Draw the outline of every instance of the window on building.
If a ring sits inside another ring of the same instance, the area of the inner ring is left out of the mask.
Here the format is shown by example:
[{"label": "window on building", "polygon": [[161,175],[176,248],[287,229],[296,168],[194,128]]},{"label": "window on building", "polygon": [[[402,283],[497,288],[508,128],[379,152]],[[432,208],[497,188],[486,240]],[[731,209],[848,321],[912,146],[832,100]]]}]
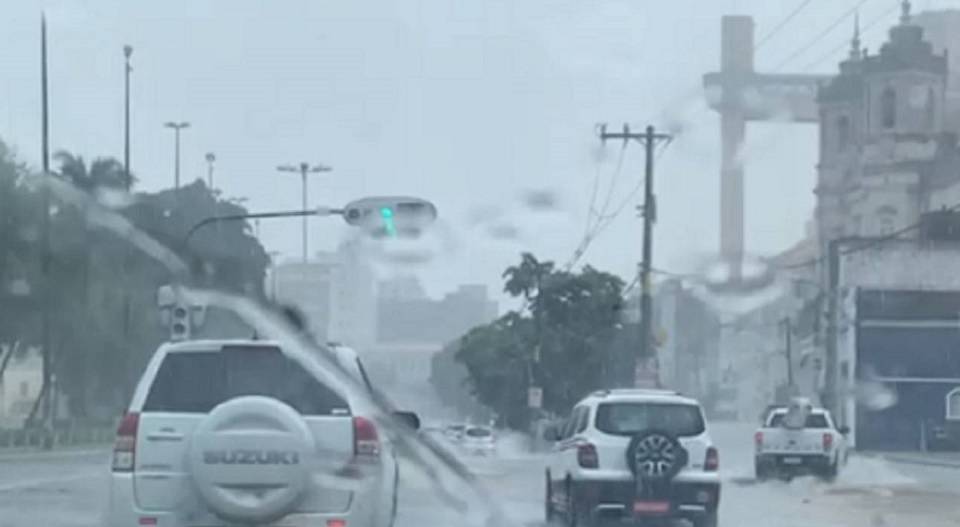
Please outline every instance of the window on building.
[{"label": "window on building", "polygon": [[885,205],[877,209],[877,234],[881,236],[889,235],[893,233],[896,226],[896,221],[897,213],[896,209],[891,206]]},{"label": "window on building", "polygon": [[946,420],[960,421],[960,386],[952,390],[947,394],[945,403],[946,413]]},{"label": "window on building", "polygon": [[895,127],[896,123],[896,95],[893,89],[889,87],[882,92],[880,101],[881,119],[882,126],[887,129]]},{"label": "window on building", "polygon": [[837,121],[837,149],[841,151],[847,148],[850,140],[850,119],[846,116],[840,116]]},{"label": "window on building", "polygon": [[925,116],[926,125],[929,130],[933,129],[935,125],[935,121],[936,103],[934,90],[931,86],[928,90],[926,99]]}]

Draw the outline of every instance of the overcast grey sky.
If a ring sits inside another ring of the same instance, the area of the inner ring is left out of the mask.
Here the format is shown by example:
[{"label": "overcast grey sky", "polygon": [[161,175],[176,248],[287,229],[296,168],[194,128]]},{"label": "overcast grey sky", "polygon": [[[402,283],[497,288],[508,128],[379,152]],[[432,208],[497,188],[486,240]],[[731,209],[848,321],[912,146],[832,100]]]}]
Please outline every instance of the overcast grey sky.
[{"label": "overcast grey sky", "polygon": [[[304,160],[331,164],[336,171],[312,179],[312,196],[317,204],[338,204],[365,194],[413,193],[435,201],[455,244],[443,244],[430,264],[418,269],[431,293],[438,294],[463,282],[482,282],[499,289],[499,274],[523,249],[563,262],[580,241],[594,177],[600,173],[602,199],[615,172],[619,146],[609,145],[601,156],[593,127],[599,122],[665,125],[685,121],[684,133],[658,158],[657,267],[680,268],[717,247],[719,133],[717,119],[702,103],[701,75],[718,67],[720,15],[751,14],[760,37],[800,2],[796,0],[559,0],[205,1],[44,0],[7,2],[0,24],[5,43],[0,50],[0,136],[32,164],[39,160],[39,17],[45,9],[50,29],[51,145],[88,156],[122,156],[123,44],[134,45],[132,167],[146,190],[172,185],[172,135],[160,125],[167,120],[188,120],[194,125],[183,134],[183,174],[188,181],[205,174],[204,152],[217,152],[217,184],[227,195],[248,197],[251,210],[298,207],[299,179],[274,172],[276,164]],[[810,125],[752,125],[747,146],[747,245],[752,252],[770,255],[799,240],[812,211],[817,132]],[[759,70],[776,65],[857,3],[853,0],[817,0],[757,52]],[[627,277],[640,255],[640,225],[630,206],[591,247],[583,261]],[[300,253],[298,222],[263,223],[264,245],[292,257]],[[640,147],[630,147],[610,201],[618,204],[638,182],[643,165]],[[800,71],[850,38],[851,19],[785,68]],[[518,197],[527,189],[550,189],[558,195],[561,211],[538,215],[525,210]],[[311,236],[314,249],[332,248],[345,229],[335,220],[316,220]],[[867,0],[860,17],[869,22],[896,5],[896,0]],[[891,13],[863,39],[874,50],[897,15]],[[956,6],[957,2],[920,0],[917,9]],[[833,71],[836,60],[826,60],[810,71]],[[518,228],[517,239],[504,239],[507,224]],[[478,227],[476,215],[497,218]],[[490,237],[491,224],[502,235]]]}]

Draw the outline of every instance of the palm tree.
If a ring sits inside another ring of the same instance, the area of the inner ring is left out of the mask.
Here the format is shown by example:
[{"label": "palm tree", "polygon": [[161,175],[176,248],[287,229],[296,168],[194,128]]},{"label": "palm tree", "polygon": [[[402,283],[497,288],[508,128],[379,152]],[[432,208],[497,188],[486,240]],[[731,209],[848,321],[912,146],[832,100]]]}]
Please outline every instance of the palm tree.
[{"label": "palm tree", "polygon": [[522,296],[528,301],[532,300],[539,292],[541,281],[544,277],[550,275],[554,270],[554,262],[540,262],[530,253],[522,253],[520,265],[508,267],[501,276],[505,279],[504,291],[514,297]]},{"label": "palm tree", "polygon": [[126,185],[125,171],[122,163],[113,158],[105,157],[96,158],[88,167],[83,157],[61,149],[53,155],[55,160],[59,165],[59,171],[57,175],[73,184],[76,188],[89,192],[95,191],[102,188],[115,189],[124,189]]}]

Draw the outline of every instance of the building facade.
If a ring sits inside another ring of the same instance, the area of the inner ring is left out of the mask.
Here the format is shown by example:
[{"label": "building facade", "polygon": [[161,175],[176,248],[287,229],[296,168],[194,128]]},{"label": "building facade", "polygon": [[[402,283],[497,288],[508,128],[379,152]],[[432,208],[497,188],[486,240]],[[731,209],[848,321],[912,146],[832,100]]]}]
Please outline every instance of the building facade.
[{"label": "building facade", "polygon": [[442,345],[458,338],[474,327],[494,320],[498,313],[497,303],[489,298],[486,285],[462,285],[455,291],[449,293],[438,301],[423,295],[419,282],[408,277],[400,277],[393,280],[381,282],[377,309],[378,317],[378,343],[419,343],[430,342]]},{"label": "building facade", "polygon": [[826,254],[829,240],[847,236],[876,236],[887,235],[916,222],[922,213],[931,210],[934,194],[960,180],[956,136],[946,128],[948,64],[946,51],[937,52],[925,38],[923,28],[911,20],[909,2],[905,2],[900,23],[890,30],[889,39],[875,55],[861,48],[858,34],[853,38],[848,58],[840,63],[840,73],[818,90],[820,118],[820,151],[818,167],[816,218],[822,254]]}]

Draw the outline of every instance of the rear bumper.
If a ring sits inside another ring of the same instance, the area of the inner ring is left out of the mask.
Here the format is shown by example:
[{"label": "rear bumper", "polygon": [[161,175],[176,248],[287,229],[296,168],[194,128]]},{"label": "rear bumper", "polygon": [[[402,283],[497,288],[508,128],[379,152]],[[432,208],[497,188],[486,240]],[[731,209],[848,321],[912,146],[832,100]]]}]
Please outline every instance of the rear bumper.
[{"label": "rear bumper", "polygon": [[[577,503],[593,516],[605,520],[627,520],[639,517],[651,517],[692,519],[716,512],[719,506],[721,494],[721,486],[719,482],[708,482],[674,481],[648,485],[645,491],[638,492],[635,481],[607,481],[591,480],[574,482],[572,490]],[[665,502],[670,505],[665,512],[635,512],[634,505],[638,502]]]},{"label": "rear bumper", "polygon": [[776,453],[774,454],[761,454],[756,456],[755,461],[757,467],[768,470],[772,470],[782,472],[823,472],[829,469],[832,465],[832,460],[829,456],[820,454],[792,454]]},{"label": "rear bumper", "polygon": [[[226,527],[234,525],[218,518],[201,507],[189,506],[182,510],[144,510],[137,505],[132,474],[111,473],[109,495],[103,524],[107,527],[140,527],[146,519],[152,519],[151,524],[157,527]],[[380,519],[376,513],[379,507],[385,505],[369,501],[375,498],[375,491],[369,494],[355,494],[348,509],[342,512],[320,513],[294,513],[283,518],[282,523],[285,527],[306,527],[325,526],[327,520],[340,519],[345,520],[347,525],[359,527],[384,527],[379,525]]]}]

